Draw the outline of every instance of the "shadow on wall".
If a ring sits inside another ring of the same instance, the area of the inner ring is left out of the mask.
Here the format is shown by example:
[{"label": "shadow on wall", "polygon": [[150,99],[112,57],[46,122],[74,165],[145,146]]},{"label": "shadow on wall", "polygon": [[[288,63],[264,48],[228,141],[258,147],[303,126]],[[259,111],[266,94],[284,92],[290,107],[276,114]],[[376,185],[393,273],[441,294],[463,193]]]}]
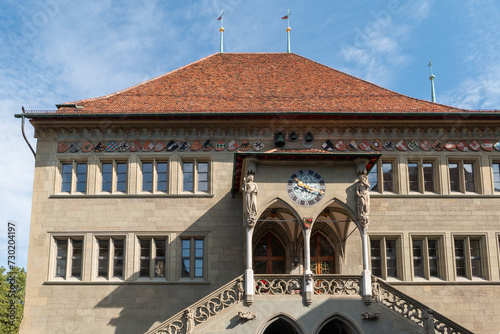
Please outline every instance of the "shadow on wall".
[{"label": "shadow on wall", "polygon": [[[187,277],[185,285],[176,281],[171,283],[161,284],[147,282],[139,283],[133,278],[138,276],[137,271],[128,282],[120,285],[96,305],[93,309],[102,309],[98,313],[102,319],[107,319],[115,314],[117,308],[121,310],[119,316],[111,319],[107,325],[115,328],[115,333],[125,334],[130,333],[144,333],[212,292],[244,272],[244,231],[241,218],[242,202],[240,195],[233,199],[231,193],[227,193],[222,199],[215,204],[180,234],[195,235],[206,233],[205,257],[204,262],[207,267],[204,271],[206,280],[198,283],[191,283]],[[180,273],[174,276],[179,277],[182,269],[181,262],[180,237],[170,241],[178,249],[174,258],[177,263],[165,264],[166,269],[176,268]],[[201,198],[200,201],[211,202],[210,198]],[[164,231],[170,234],[169,226],[164,226]]]}]

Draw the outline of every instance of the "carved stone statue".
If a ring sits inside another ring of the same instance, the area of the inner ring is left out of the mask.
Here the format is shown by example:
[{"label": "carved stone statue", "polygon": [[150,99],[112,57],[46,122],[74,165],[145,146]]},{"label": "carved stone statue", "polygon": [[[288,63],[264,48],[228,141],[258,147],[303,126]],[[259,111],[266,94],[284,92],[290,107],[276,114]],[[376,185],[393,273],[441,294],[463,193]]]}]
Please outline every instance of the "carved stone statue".
[{"label": "carved stone statue", "polygon": [[194,328],[194,315],[190,309],[186,309],[184,314],[186,323],[186,329],[185,333],[187,334],[191,334]]},{"label": "carved stone statue", "polygon": [[357,201],[358,215],[359,220],[362,225],[363,229],[367,228],[369,224],[370,197],[369,192],[370,188],[370,184],[368,182],[368,176],[365,174],[361,174],[356,186]]},{"label": "carved stone statue", "polygon": [[244,290],[244,285],[243,280],[241,277],[238,281],[237,285],[238,293],[238,301],[242,301],[243,300]]},{"label": "carved stone statue", "polygon": [[241,311],[238,314],[238,315],[240,319],[245,321],[249,320],[253,320],[256,319],[256,313],[254,312],[249,311],[245,312]]},{"label": "carved stone statue", "polygon": [[377,278],[372,276],[372,297],[376,302],[381,303],[382,301],[382,297],[383,291],[382,293],[382,288],[379,283],[378,284]]},{"label": "carved stone statue", "polygon": [[369,312],[367,311],[362,313],[362,319],[365,320],[375,320],[379,319],[380,315],[380,312]]},{"label": "carved stone statue", "polygon": [[254,181],[254,176],[249,174],[244,180],[243,189],[245,193],[244,200],[245,219],[248,227],[254,227],[257,221],[257,201],[258,189],[257,185]]},{"label": "carved stone statue", "polygon": [[434,321],[433,310],[431,309],[427,309],[425,313],[425,320],[424,324],[425,328],[425,333],[428,334],[434,334],[435,332]]}]

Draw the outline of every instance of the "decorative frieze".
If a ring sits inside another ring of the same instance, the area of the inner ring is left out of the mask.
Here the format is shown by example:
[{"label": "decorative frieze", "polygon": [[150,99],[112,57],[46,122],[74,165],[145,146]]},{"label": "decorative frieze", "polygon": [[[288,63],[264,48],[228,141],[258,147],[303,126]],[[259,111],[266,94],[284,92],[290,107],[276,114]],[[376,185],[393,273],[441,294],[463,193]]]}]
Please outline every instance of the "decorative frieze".
[{"label": "decorative frieze", "polygon": [[[202,141],[197,139],[193,141],[183,140],[155,140],[141,141],[137,140],[103,141],[94,141],[86,140],[69,142],[63,141],[58,142],[57,153],[63,153],[67,152],[72,153],[106,152],[136,152],[141,151],[146,152],[205,151],[225,152],[253,150],[257,152],[262,150],[267,146],[260,139],[250,142],[246,139],[239,142],[233,139],[226,142],[222,140],[217,141],[209,139]],[[325,152],[364,151],[415,151],[428,152],[435,151],[464,152],[491,151],[495,150],[500,151],[500,140],[493,143],[488,140],[481,141],[475,140],[468,142],[463,140],[459,141],[448,140],[444,145],[439,139],[433,141],[425,140],[421,141],[413,140],[408,142],[403,139],[396,141],[389,139],[382,144],[378,139],[370,141],[363,139],[358,146],[354,138],[346,146],[343,140],[339,140],[335,143],[328,139],[322,143],[317,143]],[[299,143],[288,149],[297,150],[311,148],[312,145],[306,146]],[[270,148],[274,147],[269,143]]]},{"label": "decorative frieze", "polygon": [[360,278],[345,277],[341,277],[323,276],[313,276],[314,284],[314,294],[319,295],[359,295],[361,290],[360,285]]},{"label": "decorative frieze", "polygon": [[302,293],[303,289],[302,283],[303,281],[303,276],[299,275],[288,275],[278,278],[269,278],[263,275],[255,275],[255,294],[258,295],[268,294],[271,295],[298,295]]}]

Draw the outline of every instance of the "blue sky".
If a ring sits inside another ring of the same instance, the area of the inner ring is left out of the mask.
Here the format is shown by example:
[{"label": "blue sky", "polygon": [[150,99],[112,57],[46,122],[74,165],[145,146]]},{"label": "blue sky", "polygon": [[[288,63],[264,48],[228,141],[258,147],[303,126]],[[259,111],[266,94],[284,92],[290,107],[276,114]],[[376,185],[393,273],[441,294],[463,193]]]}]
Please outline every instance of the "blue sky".
[{"label": "blue sky", "polygon": [[[280,19],[290,9],[291,42],[292,52],[403,94],[421,99],[430,100],[429,57],[433,57],[437,102],[470,109],[500,109],[500,3],[493,0],[440,1],[434,0],[395,0],[315,1],[308,4],[304,1],[219,0],[151,1],[123,1],[27,0],[23,1],[3,0],[0,5],[0,157],[0,196],[2,203],[0,214],[0,266],[7,264],[7,221],[14,221],[17,225],[17,264],[26,267],[34,160],[21,135],[21,121],[12,117],[24,107],[30,110],[56,109],[54,104],[105,95],[120,90],[190,63],[219,51],[219,13],[224,8],[224,52],[286,52],[286,22]],[[28,138],[34,144],[32,127],[27,124]]]}]

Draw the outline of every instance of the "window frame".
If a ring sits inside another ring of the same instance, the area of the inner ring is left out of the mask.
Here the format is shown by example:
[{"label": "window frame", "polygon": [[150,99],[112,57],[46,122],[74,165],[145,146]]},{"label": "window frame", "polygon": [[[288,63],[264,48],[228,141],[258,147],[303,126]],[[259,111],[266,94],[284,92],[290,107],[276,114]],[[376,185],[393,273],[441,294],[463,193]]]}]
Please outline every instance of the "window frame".
[{"label": "window frame", "polygon": [[[99,170],[98,177],[96,178],[97,184],[98,194],[130,194],[130,184],[131,164],[128,158],[122,158],[124,159],[117,158],[112,159],[100,159],[98,164]],[[107,191],[103,190],[103,185],[104,181],[103,174],[104,171],[103,168],[105,164],[111,164],[112,169],[111,172],[111,190]],[[118,191],[117,186],[120,181],[118,179],[118,164],[126,164],[125,191]]]},{"label": "window frame", "polygon": [[[500,172],[500,160],[496,159],[492,159],[490,162],[491,168],[491,178],[492,194],[496,195],[500,195],[500,190],[498,190],[497,192],[495,189],[495,176],[494,165],[498,165]],[[498,173],[499,175],[499,181],[498,183],[500,184],[500,173]],[[499,189],[500,189],[500,185],[499,187]]]},{"label": "window frame", "polygon": [[[168,269],[168,254],[169,238],[166,234],[157,235],[153,235],[149,234],[145,235],[139,234],[135,236],[136,244],[136,249],[135,264],[136,268],[135,272],[136,280],[139,281],[167,281],[169,273]],[[157,251],[157,247],[156,240],[163,243],[164,247],[164,251],[165,255],[163,256],[164,266],[164,276],[156,276],[155,272],[156,266],[156,261],[158,258]],[[148,268],[148,275],[141,276],[141,262],[142,258],[141,249],[141,241],[149,241],[149,255],[147,260],[149,261]]]},{"label": "window frame", "polygon": [[[408,157],[406,164],[407,174],[407,178],[408,194],[440,194],[439,183],[439,172],[438,163],[436,158],[418,158]],[[428,164],[432,164],[432,177],[433,191],[425,191],[425,177],[424,164]],[[410,169],[410,163],[417,163],[418,187],[418,191],[411,190]]]},{"label": "window frame", "polygon": [[[180,193],[187,194],[212,194],[212,164],[212,160],[208,158],[183,158],[180,162],[180,170],[179,185]],[[193,163],[193,181],[192,179],[193,186],[193,190],[185,190],[184,178],[185,174],[184,167],[186,163]],[[205,172],[199,172],[199,164],[206,163],[207,167],[206,177],[207,191],[199,190],[199,182],[203,182],[200,179],[200,174]]]},{"label": "window frame", "polygon": [[[453,263],[453,267],[455,279],[456,281],[465,280],[488,280],[490,276],[489,274],[488,255],[488,249],[485,235],[472,234],[468,235],[458,234],[452,234]],[[458,275],[457,270],[457,261],[455,241],[459,240],[464,241],[464,256],[465,272],[465,276]],[[474,275],[473,270],[473,263],[472,265],[473,257],[471,251],[471,240],[478,242],[480,255],[481,276]]]},{"label": "window frame", "polygon": [[[198,280],[207,281],[207,266],[208,262],[207,257],[207,240],[206,236],[202,235],[192,235],[194,236],[181,235],[179,239],[180,241],[180,249],[179,256],[180,270],[179,272],[180,276],[180,280],[185,280],[194,281]],[[195,266],[197,258],[196,255],[196,243],[197,239],[203,241],[202,260],[201,258],[203,267],[201,276],[196,276],[196,268]],[[185,257],[183,255],[183,241],[190,240],[190,250],[189,263],[190,267],[189,276],[183,274],[184,269],[183,262]]]},{"label": "window frame", "polygon": [[[448,178],[448,188],[449,194],[482,194],[480,167],[480,161],[478,157],[474,158],[461,158],[449,157],[447,162]],[[474,191],[466,191],[467,186],[465,174],[464,169],[464,164],[472,164],[473,178]],[[458,191],[452,190],[452,179],[450,171],[450,164],[458,164],[458,174],[459,189]]]},{"label": "window frame", "polygon": [[[168,158],[161,159],[155,158],[145,158],[141,157],[139,161],[139,181],[137,187],[138,193],[143,194],[167,194],[171,193],[171,163]],[[159,177],[158,168],[158,163],[167,163],[167,170],[166,191],[158,190],[158,175]],[[144,190],[144,167],[143,167],[145,163],[152,163],[152,191]]]},{"label": "window frame", "polygon": [[[440,281],[446,280],[445,252],[444,243],[444,239],[443,235],[426,235],[410,234],[410,245],[411,269],[411,276],[414,281],[424,280],[431,281],[435,280]],[[415,259],[413,241],[418,240],[422,241],[422,260],[424,267],[424,277],[415,275],[415,268],[414,261]],[[429,253],[429,241],[435,241],[437,246],[438,266],[437,270],[439,276],[435,276],[431,275],[430,270],[430,261],[431,259]]]},{"label": "window frame", "polygon": [[[85,235],[51,235],[51,249],[50,254],[51,264],[51,268],[49,268],[49,281],[67,281],[82,282],[84,277],[85,269]],[[66,241],[65,273],[64,277],[57,275],[58,245],[58,240],[62,241]],[[73,275],[74,248],[74,241],[81,241],[80,271],[80,276]]]},{"label": "window frame", "polygon": [[[404,280],[404,266],[402,252],[402,235],[369,235],[369,251],[370,267],[370,271],[372,271],[373,257],[372,254],[372,241],[379,241],[381,272],[381,276],[377,276],[387,281],[400,281]],[[388,260],[387,251],[387,241],[396,241],[396,276],[388,276],[388,270],[387,272],[388,265],[387,258]],[[372,275],[376,275],[372,272]]]},{"label": "window frame", "polygon": [[[376,173],[377,184],[378,190],[373,190],[374,185],[370,184],[370,193],[389,194],[399,194],[399,181],[398,164],[396,158],[383,158],[381,157],[376,163],[368,175],[370,181],[370,174]],[[383,170],[384,164],[391,164],[392,168],[392,191],[385,190],[384,183],[384,174]]]},{"label": "window frame", "polygon": [[[115,281],[124,281],[126,273],[127,253],[127,237],[124,235],[94,235],[94,251],[95,255],[93,257],[94,271],[92,276],[94,280]],[[102,240],[108,240],[107,271],[106,277],[99,275],[99,262],[100,252],[99,241]],[[115,269],[114,260],[116,248],[115,242],[119,240],[123,242],[122,259],[122,276],[115,275]]]},{"label": "window frame", "polygon": [[[89,190],[89,165],[88,160],[80,159],[76,160],[72,159],[60,159],[58,162],[58,175],[57,179],[58,181],[56,187],[55,186],[56,191],[55,193],[64,195],[64,194],[68,195],[75,194],[80,195],[84,194],[88,194]],[[78,178],[78,165],[85,165],[86,170],[85,175],[85,191],[77,191],[79,181]],[[70,191],[63,191],[64,177],[64,165],[71,165],[71,174],[69,183],[70,185]]]}]

